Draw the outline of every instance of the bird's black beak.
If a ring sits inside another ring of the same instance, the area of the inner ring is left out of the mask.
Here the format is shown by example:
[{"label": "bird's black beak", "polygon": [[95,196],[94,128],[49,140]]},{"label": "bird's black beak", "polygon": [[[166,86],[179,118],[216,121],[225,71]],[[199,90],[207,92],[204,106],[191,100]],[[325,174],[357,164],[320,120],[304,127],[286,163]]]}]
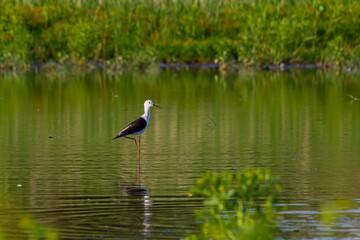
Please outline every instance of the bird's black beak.
[{"label": "bird's black beak", "polygon": [[163,108],[157,105],[154,104],[152,105],[161,109],[163,109]]}]

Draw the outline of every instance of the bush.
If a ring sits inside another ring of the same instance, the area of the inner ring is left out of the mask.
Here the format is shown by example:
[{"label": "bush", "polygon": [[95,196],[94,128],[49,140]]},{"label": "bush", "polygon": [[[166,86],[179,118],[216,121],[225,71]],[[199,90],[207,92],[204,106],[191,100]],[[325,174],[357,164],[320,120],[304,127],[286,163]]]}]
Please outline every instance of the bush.
[{"label": "bush", "polygon": [[202,221],[200,232],[199,234],[188,234],[187,239],[193,240],[198,239],[273,239],[276,233],[276,229],[273,225],[274,212],[272,206],[278,199],[278,195],[280,190],[280,186],[277,179],[267,170],[251,168],[239,173],[232,174],[225,172],[219,174],[211,172],[205,173],[202,177],[197,180],[195,188],[190,189],[189,196],[199,196],[204,198],[204,209],[197,211],[196,214],[197,219]]}]

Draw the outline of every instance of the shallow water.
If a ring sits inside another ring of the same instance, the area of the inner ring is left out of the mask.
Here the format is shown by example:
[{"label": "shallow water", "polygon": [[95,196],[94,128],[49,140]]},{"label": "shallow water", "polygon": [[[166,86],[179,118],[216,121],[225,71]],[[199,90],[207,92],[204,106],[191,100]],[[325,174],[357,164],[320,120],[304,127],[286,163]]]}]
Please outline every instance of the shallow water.
[{"label": "shallow water", "polygon": [[[62,239],[182,239],[188,231],[196,232],[199,226],[192,213],[203,205],[201,200],[187,197],[187,192],[205,170],[236,172],[248,167],[267,167],[282,180],[283,190],[277,221],[280,231],[279,238],[289,239],[334,238],[360,238],[360,147],[360,76],[356,74],[314,71],[276,72],[253,71],[242,73],[227,73],[205,71],[167,71],[140,73],[121,72],[117,73],[97,72],[53,72],[1,73],[0,82],[0,239],[25,238],[26,232],[22,223],[28,217],[39,228],[57,232]],[[117,132],[143,113],[143,103],[147,98],[165,109],[152,108],[150,123],[141,140],[141,187],[147,191],[137,191],[137,148],[130,139],[111,140]]]}]

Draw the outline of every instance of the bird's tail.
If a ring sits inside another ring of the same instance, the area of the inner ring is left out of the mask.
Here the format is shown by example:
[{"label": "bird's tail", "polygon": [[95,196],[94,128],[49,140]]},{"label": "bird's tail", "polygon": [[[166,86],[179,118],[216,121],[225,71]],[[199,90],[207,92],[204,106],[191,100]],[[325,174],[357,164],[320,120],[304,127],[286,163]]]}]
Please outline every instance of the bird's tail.
[{"label": "bird's tail", "polygon": [[117,135],[111,140],[114,140],[120,137],[121,136]]}]

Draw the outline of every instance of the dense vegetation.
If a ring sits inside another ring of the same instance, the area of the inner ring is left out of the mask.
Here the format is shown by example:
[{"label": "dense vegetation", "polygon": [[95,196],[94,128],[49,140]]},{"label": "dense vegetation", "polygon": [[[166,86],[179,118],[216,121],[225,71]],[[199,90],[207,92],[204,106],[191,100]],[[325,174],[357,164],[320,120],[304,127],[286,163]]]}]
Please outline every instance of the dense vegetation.
[{"label": "dense vegetation", "polygon": [[161,63],[241,63],[245,65],[256,65],[303,62],[348,65],[358,65],[360,61],[360,2],[348,0],[287,0],[249,1],[245,0],[209,1],[193,0],[182,1],[170,0],[100,0],[96,1],[76,0],[20,0],[6,1],[2,0],[0,4],[0,67],[24,66],[34,63],[53,63],[76,64],[103,63],[107,66],[128,66],[147,67],[152,64]]},{"label": "dense vegetation", "polygon": [[211,172],[205,173],[202,177],[198,179],[195,187],[190,190],[191,195],[204,197],[205,208],[196,213],[198,219],[202,221],[199,235],[189,234],[187,239],[191,240],[206,239],[229,239],[234,240],[245,239],[274,239],[277,230],[273,222],[274,217],[273,204],[278,200],[280,189],[281,188],[277,178],[271,175],[269,171],[258,168],[253,168],[232,174],[225,172],[219,174]]}]

